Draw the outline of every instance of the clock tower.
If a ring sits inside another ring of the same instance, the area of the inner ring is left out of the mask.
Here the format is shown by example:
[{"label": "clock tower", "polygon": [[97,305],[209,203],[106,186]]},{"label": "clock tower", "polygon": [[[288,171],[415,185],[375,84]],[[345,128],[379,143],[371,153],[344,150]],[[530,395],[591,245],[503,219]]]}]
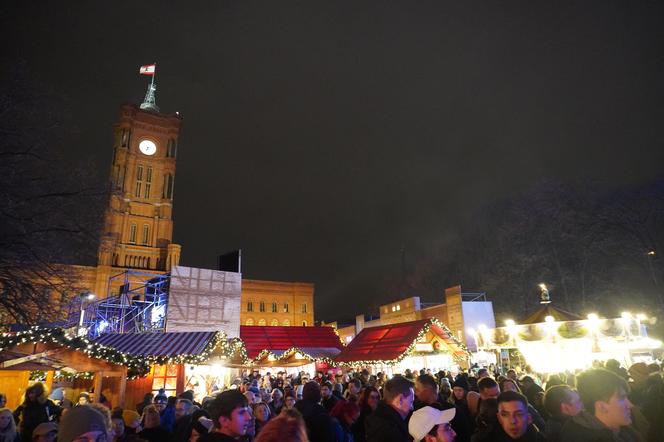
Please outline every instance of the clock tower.
[{"label": "clock tower", "polygon": [[181,246],[172,243],[173,223],[172,214],[177,150],[181,124],[180,115],[159,113],[152,94],[152,104],[148,100],[139,106],[128,104],[121,106],[119,120],[114,126],[113,158],[111,168],[111,196],[105,215],[105,225],[98,253],[98,266],[105,266],[153,271],[170,271],[171,267],[178,264]]}]

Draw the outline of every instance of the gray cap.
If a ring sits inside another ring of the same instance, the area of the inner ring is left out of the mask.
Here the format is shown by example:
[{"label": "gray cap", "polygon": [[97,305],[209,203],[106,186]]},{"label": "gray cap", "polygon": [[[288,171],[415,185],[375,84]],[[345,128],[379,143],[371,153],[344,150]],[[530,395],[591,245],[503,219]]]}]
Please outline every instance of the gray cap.
[{"label": "gray cap", "polygon": [[62,418],[59,426],[57,440],[59,442],[71,442],[81,435],[93,431],[107,431],[105,420],[103,415],[92,407],[83,405],[75,407],[66,412]]}]

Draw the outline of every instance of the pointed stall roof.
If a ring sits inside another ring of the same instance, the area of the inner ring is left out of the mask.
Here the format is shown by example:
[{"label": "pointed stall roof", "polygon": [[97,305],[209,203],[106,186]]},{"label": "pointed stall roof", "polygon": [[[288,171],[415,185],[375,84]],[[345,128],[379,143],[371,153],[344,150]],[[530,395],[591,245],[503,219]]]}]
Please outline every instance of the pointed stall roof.
[{"label": "pointed stall roof", "polygon": [[263,357],[272,354],[276,359],[288,358],[292,353],[297,351],[308,359],[314,361],[322,361],[331,359],[341,352],[343,345],[334,328],[326,326],[319,327],[299,326],[240,326],[240,338],[246,351],[247,359],[256,362]]},{"label": "pointed stall roof", "polygon": [[448,346],[455,357],[465,359],[470,355],[465,345],[456,338],[447,326],[435,319],[425,319],[402,323],[391,324],[363,329],[347,346],[334,361],[338,363],[351,363],[372,361],[389,364],[398,362],[413,352],[417,341],[430,331],[439,336]]},{"label": "pointed stall roof", "polygon": [[585,319],[578,315],[553,306],[552,304],[546,304],[541,307],[532,313],[520,323],[524,325],[542,323],[546,322],[545,318],[548,316],[552,316],[556,322],[580,320]]}]

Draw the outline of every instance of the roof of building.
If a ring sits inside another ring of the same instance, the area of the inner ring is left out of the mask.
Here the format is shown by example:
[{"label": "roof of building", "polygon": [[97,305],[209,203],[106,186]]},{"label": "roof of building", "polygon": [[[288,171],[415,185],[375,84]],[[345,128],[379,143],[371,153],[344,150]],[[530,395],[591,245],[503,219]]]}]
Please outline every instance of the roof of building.
[{"label": "roof of building", "polygon": [[286,350],[295,348],[308,355],[315,358],[324,357],[333,357],[343,349],[343,345],[334,328],[326,326],[319,327],[299,326],[240,326],[240,338],[244,344],[249,359],[253,359],[263,352],[269,352],[278,357]]},{"label": "roof of building", "polygon": [[556,307],[549,303],[550,304],[545,304],[531,314],[519,323],[524,325],[531,324],[544,323],[547,316],[552,316],[557,322],[564,321],[571,321],[584,319],[584,318],[574,313],[566,311]]},{"label": "roof of building", "polygon": [[215,339],[217,332],[211,331],[209,332],[151,332],[116,334],[105,334],[100,336],[95,342],[102,345],[113,348],[122,352],[131,354],[157,358],[190,355],[200,355],[209,350],[210,345]]},{"label": "roof of building", "polygon": [[335,362],[347,363],[361,361],[375,361],[396,362],[411,353],[414,349],[416,340],[429,330],[442,338],[455,356],[467,357],[468,353],[466,348],[452,333],[446,326],[435,319],[423,319],[410,322],[390,324],[363,329],[347,346],[335,360]]}]

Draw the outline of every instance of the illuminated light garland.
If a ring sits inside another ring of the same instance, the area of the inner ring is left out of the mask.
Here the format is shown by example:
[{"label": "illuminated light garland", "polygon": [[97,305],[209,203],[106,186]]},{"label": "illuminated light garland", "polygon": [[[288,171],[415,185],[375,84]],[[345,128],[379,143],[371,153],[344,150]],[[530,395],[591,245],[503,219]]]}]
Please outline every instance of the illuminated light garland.
[{"label": "illuminated light garland", "polygon": [[455,344],[460,348],[461,352],[452,352],[453,359],[459,363],[466,362],[470,359],[471,354],[466,345],[462,343],[459,339],[455,337],[451,330],[444,324],[436,318],[431,318],[424,325],[416,337],[407,348],[398,358],[390,360],[366,360],[347,362],[336,362],[334,364],[346,366],[369,365],[396,365],[403,361],[406,357],[410,356],[415,352],[416,344],[423,339],[430,330],[430,328],[434,325],[442,329]]},{"label": "illuminated light garland", "polygon": [[[91,358],[101,359],[114,364],[126,366],[128,370],[128,379],[133,379],[147,375],[152,365],[181,364],[194,364],[198,365],[207,363],[215,349],[219,348],[224,356],[231,359],[234,355],[238,355],[242,365],[254,365],[271,355],[277,360],[284,361],[298,353],[311,362],[326,363],[332,365],[373,365],[377,364],[392,365],[400,363],[404,358],[411,355],[415,350],[416,344],[424,338],[434,324],[444,331],[453,342],[461,349],[462,355],[457,352],[453,353],[453,358],[459,362],[465,361],[471,355],[466,346],[458,340],[447,326],[435,318],[431,318],[422,328],[415,339],[397,359],[385,361],[381,360],[371,360],[347,362],[335,362],[334,358],[326,357],[315,357],[296,347],[292,347],[284,351],[279,357],[270,350],[264,349],[254,358],[249,358],[245,344],[240,338],[227,339],[226,334],[222,331],[216,332],[201,353],[195,355],[187,354],[164,356],[151,356],[135,355],[96,343],[83,336],[68,336],[63,328],[47,328],[35,326],[23,332],[11,333],[1,333],[0,338],[0,351],[27,343],[52,343],[83,352]],[[340,342],[344,345],[335,328],[334,330]]]},{"label": "illuminated light garland", "polygon": [[14,347],[21,344],[30,343],[57,344],[75,350],[81,351],[92,358],[104,360],[114,364],[126,366],[128,370],[128,379],[134,379],[148,374],[152,364],[162,365],[167,364],[201,364],[207,362],[210,358],[212,353],[217,347],[221,347],[223,353],[227,355],[232,352],[224,332],[216,332],[201,353],[196,355],[185,354],[170,356],[149,356],[135,355],[96,343],[85,337],[73,336],[68,336],[63,328],[32,327],[25,331],[14,333],[3,333],[0,337],[0,351]]}]

